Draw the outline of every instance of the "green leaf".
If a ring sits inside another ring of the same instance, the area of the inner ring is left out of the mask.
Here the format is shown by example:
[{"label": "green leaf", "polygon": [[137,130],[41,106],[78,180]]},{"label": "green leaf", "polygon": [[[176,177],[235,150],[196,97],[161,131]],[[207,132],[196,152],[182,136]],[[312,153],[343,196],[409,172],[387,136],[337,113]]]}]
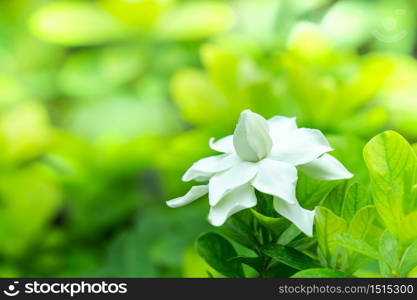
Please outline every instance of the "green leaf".
[{"label": "green leaf", "polygon": [[343,233],[339,235],[334,239],[338,242],[338,243],[346,248],[367,256],[372,258],[379,259],[379,255],[378,251],[374,249],[374,248],[364,241],[363,240],[355,239],[349,234],[347,233]]},{"label": "green leaf", "polygon": [[321,253],[324,259],[329,263],[331,262],[331,258],[335,251],[338,246],[338,242],[334,239],[340,234],[347,230],[347,224],[345,220],[339,217],[332,212],[328,209],[323,207],[318,207],[316,211],[316,215],[315,224],[318,242]]},{"label": "green leaf", "polygon": [[290,277],[295,278],[350,278],[354,276],[336,270],[324,268],[310,268],[312,269],[303,270]]},{"label": "green leaf", "polygon": [[410,245],[404,252],[403,256],[402,256],[399,268],[399,274],[401,277],[405,277],[413,268],[417,266],[417,241],[416,241]]},{"label": "green leaf", "polygon": [[131,1],[109,0],[97,0],[101,7],[107,11],[113,16],[122,22],[136,28],[144,30],[152,28],[152,27],[157,20],[160,15],[173,4],[174,0],[158,1],[160,0]]},{"label": "green leaf", "polygon": [[329,209],[334,213],[339,216],[341,216],[342,206],[344,204],[344,200],[345,196],[348,186],[348,182],[346,181],[334,187],[330,192],[325,199],[321,204],[321,206],[323,206]]},{"label": "green leaf", "polygon": [[293,241],[297,236],[301,234],[301,231],[293,224],[291,224],[281,235],[279,238],[277,243],[281,245],[286,245]]},{"label": "green leaf", "polygon": [[257,271],[257,272],[261,273],[265,267],[265,260],[261,257],[252,257],[238,256],[232,259],[233,260],[245,264],[251,267]]},{"label": "green leaf", "polygon": [[30,20],[30,28],[35,35],[50,42],[71,46],[83,46],[96,44],[115,40],[120,38],[126,34],[125,28],[93,2],[67,1],[58,1],[47,4],[36,11]]},{"label": "green leaf", "polygon": [[[231,120],[229,121],[230,110],[224,97],[215,87],[211,82],[207,74],[199,70],[191,69],[184,69],[177,72],[172,78],[170,88],[173,99],[180,110],[185,119],[193,124],[213,127],[224,127],[225,123],[230,122],[230,127],[233,126]],[[215,116],[219,117],[223,121],[213,123],[212,121]]]},{"label": "green leaf", "polygon": [[226,95],[233,96],[236,91],[238,86],[239,72],[239,64],[240,62],[238,57],[224,50],[220,47],[214,44],[204,44],[201,49],[201,55],[203,63],[212,81],[219,90]]},{"label": "green leaf", "polygon": [[[363,149],[366,143],[361,139],[352,135],[327,135],[328,140],[331,146],[336,150],[332,152],[332,155],[340,161],[349,170],[354,171],[354,181],[357,182],[368,185],[369,179],[368,171],[363,158]],[[347,121],[349,124],[351,123]]]},{"label": "green leaf", "polygon": [[[46,151],[51,143],[52,131],[47,111],[41,104],[35,101],[24,101],[19,104],[8,107],[8,109],[2,109],[2,115],[0,121],[0,160],[2,163],[6,162],[19,163],[32,160]],[[19,124],[25,124],[25,126],[19,126]]]},{"label": "green leaf", "polygon": [[370,198],[366,189],[364,186],[358,183],[355,183],[350,186],[348,190],[342,206],[341,215],[345,220],[351,220],[357,211],[362,207],[370,204]]},{"label": "green leaf", "polygon": [[249,224],[251,222],[250,218],[252,218],[252,214],[248,211],[244,210],[236,214],[229,218],[225,225],[222,226],[215,229],[215,231],[229,238],[235,242],[248,248],[253,249],[257,247],[259,243],[256,237],[252,234],[252,230]]},{"label": "green leaf", "polygon": [[196,251],[195,247],[192,246],[185,249],[183,257],[182,274],[184,278],[204,278],[208,277],[208,272],[215,277],[223,277],[217,271],[212,268],[200,257]]},{"label": "green leaf", "polygon": [[39,242],[39,238],[45,235],[45,231],[51,223],[56,217],[62,204],[63,197],[62,192],[59,187],[59,181],[56,175],[45,166],[39,163],[28,163],[25,167],[8,170],[3,168],[2,172],[0,172],[0,195],[3,207],[0,211],[0,241],[3,245],[0,249],[0,255],[6,258],[15,258],[31,251],[33,245]]},{"label": "green leaf", "polygon": [[365,206],[358,210],[349,223],[348,232],[353,238],[360,239],[365,239],[370,231],[372,230],[376,216],[375,206]]},{"label": "green leaf", "polygon": [[330,260],[329,268],[330,267],[333,269],[339,269],[344,270],[347,268],[348,264],[348,250],[342,247],[337,247],[332,256]]},{"label": "green leaf", "polygon": [[319,204],[334,187],[341,182],[335,181],[329,181],[317,180],[312,178],[305,175],[301,172],[299,172],[299,176],[297,184],[296,191],[297,198],[299,202],[304,208],[308,209],[312,209]]},{"label": "green leaf", "polygon": [[290,38],[289,36],[288,48],[304,59],[308,61],[319,61],[324,59],[333,51],[331,43],[322,31],[313,23],[303,22],[298,24],[292,32]]},{"label": "green leaf", "polygon": [[275,261],[269,265],[267,270],[262,274],[262,277],[269,278],[288,278],[292,276],[297,270],[285,264],[280,263],[280,262]]},{"label": "green leaf", "polygon": [[212,267],[219,272],[228,277],[235,278],[240,278],[244,277],[243,269],[239,261],[233,260],[238,254],[230,242],[220,235],[212,232],[207,233],[203,234],[197,239],[197,251],[202,258]]},{"label": "green leaf", "polygon": [[417,160],[415,152],[404,138],[397,133],[391,131],[387,131],[378,135],[369,141],[365,147],[364,152],[364,157],[370,174],[372,191],[375,206],[379,214],[389,230],[394,234],[398,234],[400,230],[400,224],[405,212],[413,210],[416,206],[415,200],[412,196],[412,186],[416,182],[417,174]]},{"label": "green leaf", "polygon": [[[302,251],[306,250],[310,248],[317,243],[315,238],[313,238],[305,236],[298,236],[293,240],[285,245],[292,248]],[[283,245],[282,243],[278,242],[278,244],[282,244]]]},{"label": "green leaf", "polygon": [[276,234],[280,235],[282,233],[289,227],[290,223],[289,221],[284,218],[276,218],[265,216],[256,211],[252,209],[251,211],[255,217],[259,222],[262,225]]},{"label": "green leaf", "polygon": [[233,16],[230,7],[225,3],[213,1],[200,1],[196,2],[187,2],[177,6],[162,16],[157,26],[157,34],[166,39],[176,41],[201,39],[206,38],[226,30],[232,23]]},{"label": "green leaf", "polygon": [[[355,250],[371,250],[369,247],[373,248],[367,243],[375,244],[381,233],[379,228],[374,225],[377,214],[374,206],[366,206],[361,208],[360,208],[352,218],[349,224],[348,231],[347,233],[352,240],[350,241],[351,245],[350,250],[354,245],[357,249]],[[349,254],[349,268],[352,270],[357,270],[361,266],[368,262],[370,257],[378,258],[375,256],[369,255],[373,252],[363,253],[362,254],[369,256],[367,257],[360,255],[361,251],[357,251]],[[344,245],[347,249],[350,246],[345,244]]]},{"label": "green leaf", "polygon": [[414,143],[411,145],[413,149],[417,154],[417,143]]},{"label": "green leaf", "polygon": [[314,267],[319,265],[314,262],[312,258],[297,250],[282,245],[272,244],[262,246],[261,251],[275,260],[294,268],[300,270]]},{"label": "green leaf", "polygon": [[400,239],[403,245],[408,245],[414,241],[417,237],[417,229],[416,231],[417,225],[417,211],[414,211],[406,216],[401,220],[401,224]]},{"label": "green leaf", "polygon": [[399,251],[398,247],[398,243],[396,239],[386,230],[382,235],[380,239],[379,248],[379,254],[381,258],[379,262],[380,262],[380,271],[383,276],[387,277],[391,277],[397,273],[399,262],[398,251]]}]

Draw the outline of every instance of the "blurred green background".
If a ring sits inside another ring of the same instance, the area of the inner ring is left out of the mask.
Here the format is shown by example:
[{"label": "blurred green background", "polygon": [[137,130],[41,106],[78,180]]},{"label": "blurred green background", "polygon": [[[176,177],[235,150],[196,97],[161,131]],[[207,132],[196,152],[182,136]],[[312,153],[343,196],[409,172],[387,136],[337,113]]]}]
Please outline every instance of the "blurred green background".
[{"label": "blurred green background", "polygon": [[367,180],[361,152],[365,141],[383,129],[394,128],[413,142],[417,137],[417,45],[416,40],[417,2],[413,0],[348,0],[232,0],[228,1],[132,0],[64,1],[33,0],[0,0],[0,276],[74,276],[205,277],[207,267],[194,250],[193,243],[198,234],[211,228],[206,220],[208,204],[204,200],[180,209],[169,209],[163,202],[184,194],[191,185],[180,182],[183,172],[197,159],[214,153],[208,148],[208,139],[232,133],[240,110],[249,108],[267,117],[275,115],[296,116],[300,126],[318,128],[327,134],[336,151],[335,155],[344,162],[360,181]]}]

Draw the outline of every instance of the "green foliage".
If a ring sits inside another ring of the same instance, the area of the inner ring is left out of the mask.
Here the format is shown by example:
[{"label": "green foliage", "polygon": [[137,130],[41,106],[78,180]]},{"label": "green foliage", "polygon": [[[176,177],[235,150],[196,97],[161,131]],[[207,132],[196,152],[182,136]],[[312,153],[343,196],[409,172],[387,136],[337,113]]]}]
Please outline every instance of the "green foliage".
[{"label": "green foliage", "polygon": [[157,25],[156,31],[162,38],[170,40],[196,40],[208,37],[224,31],[230,27],[232,23],[232,13],[230,9],[227,5],[220,2],[212,1],[201,1],[197,2],[190,2],[179,5],[162,16]]},{"label": "green foliage", "polygon": [[338,248],[338,244],[334,238],[347,230],[347,223],[343,218],[339,217],[333,213],[328,209],[324,207],[319,207],[317,210],[316,220],[315,221],[318,240],[320,257],[323,259],[323,263],[330,265],[333,257],[337,254],[336,251]]},{"label": "green foliage", "polygon": [[310,268],[317,266],[311,258],[301,252],[291,248],[275,244],[270,245],[266,245],[262,247],[261,251],[275,260],[291,267],[298,270],[302,270]]},{"label": "green foliage", "polygon": [[399,259],[398,252],[399,252],[398,241],[386,230],[381,237],[379,244],[379,251],[381,254],[383,253],[379,262],[380,264],[380,271],[382,276],[387,277],[395,276],[398,272]]},{"label": "green foliage", "polygon": [[341,215],[344,219],[351,220],[359,209],[369,204],[370,204],[370,198],[367,191],[365,187],[355,182],[349,189],[346,194],[346,198],[344,199],[342,208],[341,209]]},{"label": "green foliage", "polygon": [[375,206],[379,214],[387,227],[394,235],[398,235],[400,231],[400,225],[405,213],[416,209],[416,199],[413,191],[413,187],[417,179],[417,158],[415,152],[403,137],[392,131],[387,131],[373,138],[366,146],[364,150],[364,157],[369,170],[371,180],[372,192]]},{"label": "green foliage", "polygon": [[241,264],[236,260],[231,259],[236,257],[237,253],[232,245],[226,239],[219,235],[215,233],[205,233],[198,238],[196,246],[199,254],[208,264],[218,271],[224,275],[228,277],[235,277],[239,278],[244,277],[243,270]]},{"label": "green foliage", "polygon": [[404,277],[406,277],[411,270],[417,265],[417,242],[413,242],[404,252],[403,256],[402,256],[398,270],[399,270],[399,276]]},{"label": "green foliage", "polygon": [[338,235],[335,240],[341,245],[347,248],[348,249],[355,251],[358,253],[365,255],[371,258],[378,259],[379,259],[379,252],[377,251],[371,246],[364,241],[359,239],[355,239],[348,233],[343,233],[339,235]]},{"label": "green foliage", "polygon": [[[94,3],[82,2],[59,1],[59,2],[49,4],[35,13],[31,20],[31,28],[35,34],[49,41],[65,45],[76,46],[80,46],[89,45],[106,42],[121,38],[124,33],[123,27],[102,11]],[[49,26],[53,24],[56,26]]]},{"label": "green foliage", "polygon": [[387,277],[408,276],[417,264],[414,253],[415,242],[415,235],[411,229],[415,219],[415,194],[414,190],[416,159],[414,151],[402,136],[392,131],[388,131],[373,138],[364,149],[364,157],[368,168],[371,181],[371,198],[366,188],[362,185],[355,183],[348,187],[340,185],[333,189],[322,204],[329,208],[317,207],[316,224],[316,233],[319,246],[318,251],[321,264],[325,267],[343,271],[347,274],[353,274],[373,260],[377,260],[379,264],[378,276]]},{"label": "green foliage", "polygon": [[288,227],[289,225],[289,221],[284,218],[278,218],[268,217],[261,214],[254,210],[252,210],[252,212],[261,225],[270,230],[274,233],[279,235],[283,233]]},{"label": "green foliage", "polygon": [[[222,277],[346,277],[363,274],[378,276],[415,276],[417,230],[416,147],[407,144],[417,138],[417,62],[413,53],[416,42],[416,8],[413,1],[348,1],[260,0],[254,1],[114,0],[71,1],[9,0],[0,2],[0,276],[51,276]],[[275,115],[295,116],[300,127],[316,128],[325,133],[334,150],[332,154],[355,175],[350,181],[319,181],[298,172],[297,199],[304,208],[313,209],[318,206],[314,236],[307,237],[272,209],[272,199],[258,195],[258,205],[251,210],[243,211],[209,235],[217,241],[212,245],[206,243],[207,262],[200,258],[193,244],[197,235],[210,228],[206,220],[206,201],[173,211],[165,207],[164,202],[185,192],[188,187],[177,183],[185,170],[197,159],[215,153],[206,145],[210,137],[219,138],[232,132],[239,112],[248,108],[270,118]],[[228,249],[227,255],[214,257],[210,246]],[[379,133],[384,128],[399,131]]]}]

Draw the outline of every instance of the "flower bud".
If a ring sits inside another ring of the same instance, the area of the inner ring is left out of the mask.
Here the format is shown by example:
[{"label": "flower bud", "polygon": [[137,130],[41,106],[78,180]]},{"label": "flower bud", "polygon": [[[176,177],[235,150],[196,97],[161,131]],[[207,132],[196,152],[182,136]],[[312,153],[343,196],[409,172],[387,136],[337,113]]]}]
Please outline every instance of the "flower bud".
[{"label": "flower bud", "polygon": [[265,158],[269,153],[272,147],[272,141],[269,132],[267,121],[261,116],[249,110],[244,110],[241,114],[233,136],[233,143],[236,151],[240,158],[246,161],[255,162]]}]

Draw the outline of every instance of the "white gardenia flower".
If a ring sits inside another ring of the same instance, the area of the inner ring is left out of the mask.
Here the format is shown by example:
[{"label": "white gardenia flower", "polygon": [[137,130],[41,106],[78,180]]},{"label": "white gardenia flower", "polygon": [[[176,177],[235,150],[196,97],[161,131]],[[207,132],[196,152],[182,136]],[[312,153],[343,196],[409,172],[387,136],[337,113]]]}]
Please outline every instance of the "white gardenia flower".
[{"label": "white gardenia flower", "polygon": [[211,148],[224,154],[203,158],[192,165],[183,176],[182,181],[188,181],[192,180],[209,183],[202,185],[194,186],[184,196],[168,201],[167,205],[171,207],[179,207],[192,202],[208,193],[210,208],[208,219],[213,226],[221,226],[232,215],[244,209],[254,207],[257,203],[255,189],[263,193],[274,196],[274,208],[278,213],[292,222],[308,236],[312,236],[314,216],[315,211],[306,210],[300,206],[296,198],[297,169],[314,178],[322,180],[334,180],[351,178],[353,176],[338,160],[326,153],[333,150],[320,130],[297,127],[295,118],[276,116],[268,120],[249,110],[245,110],[241,114],[234,133],[215,142],[213,138],[209,142]]}]

